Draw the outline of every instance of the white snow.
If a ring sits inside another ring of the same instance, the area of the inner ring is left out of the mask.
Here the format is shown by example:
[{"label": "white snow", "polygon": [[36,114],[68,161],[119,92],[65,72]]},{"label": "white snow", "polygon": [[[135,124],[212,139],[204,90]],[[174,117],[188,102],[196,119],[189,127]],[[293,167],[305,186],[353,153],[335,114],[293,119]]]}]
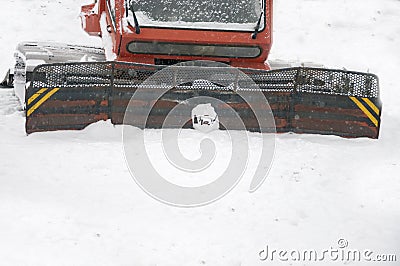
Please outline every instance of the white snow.
[{"label": "white snow", "polygon": [[[220,201],[204,207],[191,209],[176,208],[159,203],[142,191],[133,181],[125,164],[121,141],[121,127],[114,127],[108,122],[97,123],[82,131],[37,133],[26,136],[24,129],[24,116],[11,89],[0,89],[0,265],[7,265],[375,265],[398,265],[399,262],[325,262],[260,261],[257,254],[268,245],[272,249],[300,250],[309,249],[322,250],[337,246],[337,242],[341,237],[347,240],[351,249],[368,249],[381,254],[396,254],[400,261],[400,138],[400,95],[398,74],[400,70],[400,0],[279,0],[274,3],[274,43],[271,58],[317,62],[328,66],[376,73],[380,79],[383,108],[380,140],[360,139],[348,139],[332,136],[278,134],[274,163],[266,181],[256,193],[247,193],[252,173],[247,173],[237,187]],[[1,76],[12,62],[12,55],[17,42],[25,40],[52,40],[64,42],[101,45],[101,40],[88,36],[80,29],[79,10],[82,1],[15,0],[2,2],[3,14],[0,18],[0,72]],[[183,130],[182,143],[187,143],[186,154],[197,155],[196,132]],[[257,151],[259,136],[250,134],[250,148]],[[160,132],[149,131],[150,138]],[[254,166],[250,157],[249,169]]]},{"label": "white snow", "polygon": [[81,44],[101,46],[101,39],[94,37],[89,37],[81,28],[80,17],[80,9],[82,5],[93,3],[93,0],[69,0],[67,4],[63,1],[49,1],[41,0],[37,1],[19,0],[2,2],[2,10],[3,14],[0,18],[0,23],[1,27],[0,34],[1,52],[2,60],[0,60],[0,77],[2,78],[7,69],[13,65],[13,53],[18,43],[24,41],[52,41],[67,42],[73,44]]},{"label": "white snow", "polygon": [[106,59],[109,61],[114,61],[117,57],[113,50],[113,42],[112,37],[107,28],[109,27],[107,24],[106,18],[106,14],[104,11],[101,15],[100,20],[100,25],[102,36],[102,41],[105,53]]}]

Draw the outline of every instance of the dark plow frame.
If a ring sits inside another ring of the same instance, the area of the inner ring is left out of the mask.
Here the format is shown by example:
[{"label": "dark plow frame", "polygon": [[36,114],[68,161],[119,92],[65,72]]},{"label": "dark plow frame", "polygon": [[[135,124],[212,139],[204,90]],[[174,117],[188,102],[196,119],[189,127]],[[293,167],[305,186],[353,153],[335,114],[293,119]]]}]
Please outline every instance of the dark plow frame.
[{"label": "dark plow frame", "polygon": [[[379,96],[379,83],[377,75],[350,71],[300,67],[267,71],[250,69],[240,69],[256,83],[268,101],[275,119],[276,133],[286,132],[336,135],[344,137],[361,137],[378,138],[381,120],[382,105]],[[28,134],[35,132],[61,130],[79,130],[94,122],[111,119],[112,124],[122,124],[126,108],[136,89],[150,76],[166,66],[116,62],[85,62],[83,63],[66,63],[41,65],[35,68],[30,85],[26,91],[26,130]],[[164,120],[169,111],[181,101],[196,96],[209,96],[225,102],[239,114],[247,130],[254,131],[268,132],[268,129],[260,130],[254,114],[244,100],[233,90],[228,90],[224,87],[202,88],[191,87],[190,84],[177,84],[156,102],[148,118],[137,113],[138,121],[146,120],[146,128],[161,128]],[[184,127],[191,128],[192,126],[189,108],[187,113],[182,113],[182,118],[187,122]],[[142,106],[152,104],[150,98],[148,102],[135,103]],[[246,85],[240,85],[241,89],[246,90]],[[150,92],[158,88],[150,88]],[[258,108],[265,108],[258,104]]]}]

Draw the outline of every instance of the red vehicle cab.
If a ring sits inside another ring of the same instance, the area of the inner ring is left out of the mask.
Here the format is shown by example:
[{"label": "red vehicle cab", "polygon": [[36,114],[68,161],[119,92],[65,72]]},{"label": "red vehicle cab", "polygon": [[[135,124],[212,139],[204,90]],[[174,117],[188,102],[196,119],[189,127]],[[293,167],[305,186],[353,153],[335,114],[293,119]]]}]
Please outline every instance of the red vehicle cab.
[{"label": "red vehicle cab", "polygon": [[246,1],[236,0],[177,0],[173,1],[163,0],[98,0],[96,3],[82,7],[82,26],[87,33],[102,37],[107,59],[120,61],[150,64],[172,64],[183,61],[196,60],[212,60],[226,63],[236,67],[259,69],[270,69],[266,62],[272,43],[272,0],[250,0]]}]

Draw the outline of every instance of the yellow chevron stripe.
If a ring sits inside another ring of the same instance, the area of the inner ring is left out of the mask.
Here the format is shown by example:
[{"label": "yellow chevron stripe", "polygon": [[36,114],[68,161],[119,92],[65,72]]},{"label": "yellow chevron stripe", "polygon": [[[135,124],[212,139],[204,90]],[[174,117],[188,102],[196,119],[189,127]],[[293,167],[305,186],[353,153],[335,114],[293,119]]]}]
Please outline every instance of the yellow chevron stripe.
[{"label": "yellow chevron stripe", "polygon": [[54,94],[60,89],[58,88],[54,88],[44,96],[35,104],[29,109],[28,108],[27,115],[28,117],[38,108]]},{"label": "yellow chevron stripe", "polygon": [[375,112],[378,116],[380,112],[378,108],[372,101],[367,98],[362,98],[374,112]]},{"label": "yellow chevron stripe", "polygon": [[28,100],[27,104],[29,105],[38,97],[47,90],[47,88],[43,88],[41,89],[31,96]]},{"label": "yellow chevron stripe", "polygon": [[356,97],[349,97],[364,113],[371,121],[377,128],[378,126],[378,121],[369,111]]}]

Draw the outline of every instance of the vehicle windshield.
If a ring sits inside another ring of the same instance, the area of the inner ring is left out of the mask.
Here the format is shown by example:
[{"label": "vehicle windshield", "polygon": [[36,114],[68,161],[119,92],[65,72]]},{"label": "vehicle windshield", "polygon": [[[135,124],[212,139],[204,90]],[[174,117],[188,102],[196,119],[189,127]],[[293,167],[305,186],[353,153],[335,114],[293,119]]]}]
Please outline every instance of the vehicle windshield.
[{"label": "vehicle windshield", "polygon": [[[163,27],[169,27],[206,29],[241,30],[250,31],[254,30],[259,18],[263,11],[263,0],[132,0],[132,7],[137,17],[138,21],[141,26]],[[260,29],[264,28],[264,20],[261,21]]]}]

